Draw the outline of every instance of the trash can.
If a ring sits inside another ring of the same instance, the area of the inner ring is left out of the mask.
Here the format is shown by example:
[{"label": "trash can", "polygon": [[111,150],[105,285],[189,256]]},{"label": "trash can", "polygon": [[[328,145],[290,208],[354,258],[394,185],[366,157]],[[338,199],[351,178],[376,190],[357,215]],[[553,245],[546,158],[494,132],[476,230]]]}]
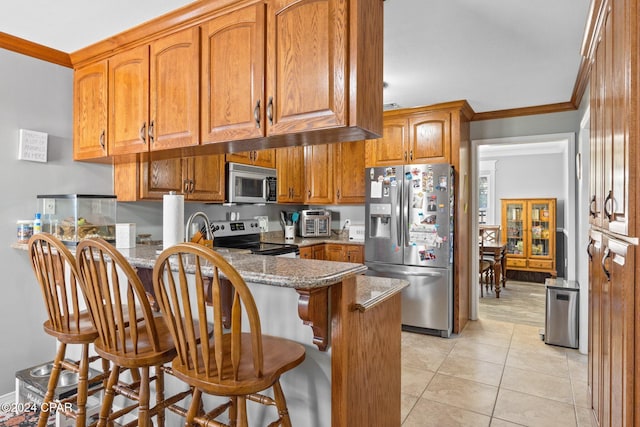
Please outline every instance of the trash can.
[{"label": "trash can", "polygon": [[544,340],[546,344],[554,345],[571,348],[578,348],[579,324],[579,284],[575,281],[569,281],[562,279],[546,279],[546,294],[545,327]]}]

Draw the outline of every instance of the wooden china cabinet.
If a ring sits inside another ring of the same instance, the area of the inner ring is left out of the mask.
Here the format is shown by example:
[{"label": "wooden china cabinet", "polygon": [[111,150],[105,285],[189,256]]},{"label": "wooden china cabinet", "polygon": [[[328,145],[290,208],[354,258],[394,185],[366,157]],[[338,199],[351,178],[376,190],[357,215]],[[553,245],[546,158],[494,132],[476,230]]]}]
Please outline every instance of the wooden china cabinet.
[{"label": "wooden china cabinet", "polygon": [[555,240],[556,222],[556,198],[550,199],[502,199],[502,240],[506,245],[506,269],[548,273],[553,277],[557,276],[556,265],[556,244]]}]

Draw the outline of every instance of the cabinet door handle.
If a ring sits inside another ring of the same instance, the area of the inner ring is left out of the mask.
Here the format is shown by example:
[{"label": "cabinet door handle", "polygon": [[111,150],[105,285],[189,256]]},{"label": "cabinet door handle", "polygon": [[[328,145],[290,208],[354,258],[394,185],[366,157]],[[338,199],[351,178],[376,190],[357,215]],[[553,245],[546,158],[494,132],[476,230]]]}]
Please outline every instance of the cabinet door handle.
[{"label": "cabinet door handle", "polygon": [[273,97],[269,97],[267,108],[267,116],[270,125],[273,125]]},{"label": "cabinet door handle", "polygon": [[606,267],[606,261],[608,257],[609,259],[610,254],[610,250],[608,247],[605,251],[602,259],[601,262],[602,269],[605,274],[607,278],[607,281],[610,281],[610,272]]},{"label": "cabinet door handle", "polygon": [[413,153],[411,149],[410,151],[410,156],[409,154],[410,160],[413,160]]},{"label": "cabinet door handle", "polygon": [[194,180],[189,180],[189,193],[194,193],[195,187]]},{"label": "cabinet door handle", "polygon": [[146,144],[146,138],[145,134],[146,126],[146,122],[143,122],[139,132],[139,137],[141,141],[145,144]]},{"label": "cabinet door handle", "polygon": [[254,119],[256,124],[256,128],[260,129],[260,100],[257,100],[256,105],[254,109]]},{"label": "cabinet door handle", "polygon": [[407,158],[407,153],[405,150],[404,155],[404,159],[406,162]]},{"label": "cabinet door handle", "polygon": [[609,202],[612,202],[612,190],[609,190],[609,192],[604,202],[604,213],[608,220],[611,221],[612,216],[612,212],[610,212],[608,208]]},{"label": "cabinet door handle", "polygon": [[154,142],[154,130],[155,124],[154,120],[152,120],[149,125],[148,131],[148,135],[149,141],[151,144]]},{"label": "cabinet door handle", "polygon": [[308,197],[310,200],[311,196],[311,192],[312,191],[308,190]]},{"label": "cabinet door handle", "polygon": [[340,190],[338,190],[337,193],[337,199],[340,199]]},{"label": "cabinet door handle", "polygon": [[103,129],[99,137],[99,143],[104,152],[105,150],[106,152],[105,147],[105,139],[106,131]]},{"label": "cabinet door handle", "polygon": [[596,204],[596,195],[593,195],[590,201],[589,208],[589,215],[594,218],[596,218],[597,214],[594,208]]},{"label": "cabinet door handle", "polygon": [[589,237],[589,242],[586,251],[589,257],[590,262],[593,258],[593,255],[591,251],[592,248],[595,241],[592,237]]},{"label": "cabinet door handle", "polygon": [[186,179],[184,180],[183,181],[183,193],[187,194],[189,189],[189,181],[190,180]]}]

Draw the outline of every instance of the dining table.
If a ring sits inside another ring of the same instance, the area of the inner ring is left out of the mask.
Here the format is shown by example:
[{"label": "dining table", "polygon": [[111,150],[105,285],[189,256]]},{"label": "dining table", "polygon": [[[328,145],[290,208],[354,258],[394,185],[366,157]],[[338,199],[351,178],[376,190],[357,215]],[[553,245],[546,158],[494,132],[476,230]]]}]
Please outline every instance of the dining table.
[{"label": "dining table", "polygon": [[481,247],[481,255],[492,256],[494,260],[495,290],[496,298],[500,297],[501,288],[506,287],[506,243],[498,242],[485,241]]}]

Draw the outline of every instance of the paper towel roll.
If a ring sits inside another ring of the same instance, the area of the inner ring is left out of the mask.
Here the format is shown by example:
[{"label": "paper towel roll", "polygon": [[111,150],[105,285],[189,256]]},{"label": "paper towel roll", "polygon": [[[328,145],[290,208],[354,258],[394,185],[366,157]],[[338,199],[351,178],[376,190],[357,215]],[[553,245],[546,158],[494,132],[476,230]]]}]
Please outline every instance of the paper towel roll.
[{"label": "paper towel roll", "polygon": [[184,220],[184,195],[169,194],[163,196],[163,249],[165,249],[176,244],[184,241],[184,229],[185,225]]}]

